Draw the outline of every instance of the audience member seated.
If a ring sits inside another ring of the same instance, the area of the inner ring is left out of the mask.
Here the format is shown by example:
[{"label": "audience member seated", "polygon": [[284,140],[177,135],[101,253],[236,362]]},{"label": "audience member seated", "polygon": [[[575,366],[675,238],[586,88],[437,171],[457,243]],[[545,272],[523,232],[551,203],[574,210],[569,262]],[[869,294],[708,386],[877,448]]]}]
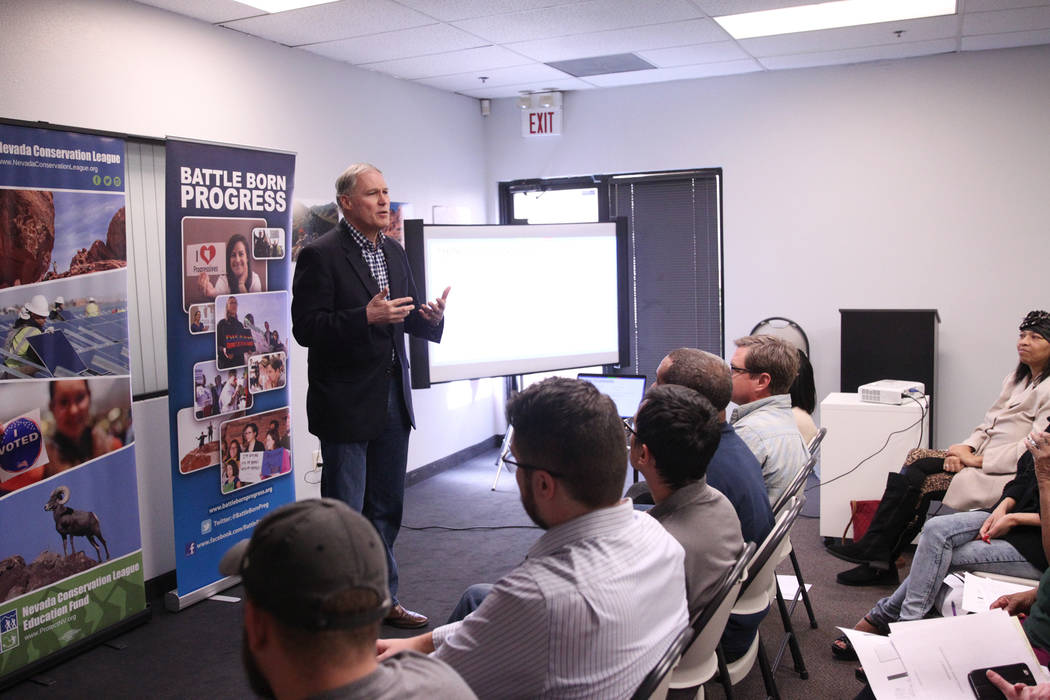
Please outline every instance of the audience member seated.
[{"label": "audience member seated", "polygon": [[895,562],[901,551],[916,536],[931,501],[943,499],[944,504],[959,511],[991,506],[1005,483],[1013,477],[1019,459],[1025,451],[1024,437],[1032,430],[1043,431],[1050,416],[1050,382],[1044,382],[1050,362],[1050,314],[1044,311],[1032,311],[1021,321],[1017,346],[1019,365],[1003,380],[1002,391],[981,422],[967,439],[945,451],[913,450],[901,472],[888,475],[886,489],[871,524],[864,537],[853,543],[829,546],[828,551],[836,557],[861,566],[838,574],[838,582],[847,585],[872,585],[897,582]]},{"label": "audience member seated", "polygon": [[514,430],[507,464],[518,467],[515,474],[525,512],[545,532],[531,548],[525,561],[493,586],[478,608],[462,620],[412,638],[379,640],[380,660],[406,649],[428,652],[456,669],[479,697],[629,697],[687,623],[683,548],[661,525],[620,497],[626,474],[627,455],[622,424],[613,401],[587,382],[554,377],[532,386],[508,400],[507,417]]},{"label": "audience member seated", "polygon": [[756,335],[740,338],[735,341],[737,348],[730,362],[732,378],[732,399],[738,406],[733,412],[730,422],[760,463],[770,504],[776,502],[791,480],[808,459],[808,453],[792,414],[789,390],[798,372],[798,357],[796,348],[785,340],[769,335]]},{"label": "audience member seated", "polygon": [[708,401],[691,389],[680,386],[654,386],[647,394],[638,410],[630,440],[630,463],[645,476],[656,504],[649,514],[663,525],[685,549],[685,578],[689,614],[692,619],[701,613],[745,548],[739,522],[726,496],[704,483],[705,470],[719,442],[719,422],[717,414]]},{"label": "audience member seated", "polygon": [[[934,606],[944,578],[950,571],[979,570],[1026,578],[1039,578],[1048,567],[1047,558],[1050,551],[1050,528],[1040,528],[1041,503],[1045,498],[1050,504],[1050,436],[1045,433],[1031,433],[1031,451],[1024,454],[1018,462],[1016,477],[1005,486],[998,504],[989,512],[980,510],[936,517],[928,521],[922,532],[909,575],[892,595],[878,601],[873,609],[855,625],[855,629],[873,633],[887,634],[890,622],[922,619]],[[837,658],[857,658],[844,634],[833,642],[832,651]],[[1040,467],[1036,469],[1034,455],[1039,459]]]},{"label": "audience member seated", "polygon": [[241,575],[245,591],[242,659],[251,687],[260,697],[289,698],[439,698],[470,699],[476,697],[451,668],[436,659],[406,650],[377,663],[375,651],[380,622],[391,606],[384,546],[369,521],[340,501],[324,499],[302,501],[284,506],[260,520],[251,537],[232,546],[218,566],[223,575]]},{"label": "audience member seated", "polygon": [[816,392],[812,365],[803,351],[797,350],[799,362],[798,373],[789,390],[792,409],[796,424],[805,443],[808,447],[819,432],[812,415],[816,407]]},{"label": "audience member seated", "polygon": [[[717,355],[693,348],[677,348],[663,358],[656,372],[656,386],[675,385],[688,387],[707,399],[718,412],[720,423],[720,440],[706,470],[706,482],[727,497],[736,512],[745,541],[761,544],[772,528],[774,520],[762,477],[761,467],[747,446],[725,420],[725,410],[732,394],[732,382],[728,365]],[[641,481],[630,488],[626,494],[636,503],[652,505],[653,501],[647,482]]]}]

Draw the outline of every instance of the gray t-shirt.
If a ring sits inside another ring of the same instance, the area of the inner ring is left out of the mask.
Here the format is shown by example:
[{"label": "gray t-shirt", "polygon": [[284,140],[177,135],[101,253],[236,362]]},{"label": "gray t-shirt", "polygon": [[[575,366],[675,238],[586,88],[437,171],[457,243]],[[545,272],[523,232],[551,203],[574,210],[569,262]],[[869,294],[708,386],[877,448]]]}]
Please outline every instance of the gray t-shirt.
[{"label": "gray t-shirt", "polygon": [[344,700],[356,698],[375,700],[395,700],[403,698],[440,698],[444,700],[477,700],[476,696],[458,674],[446,664],[429,656],[412,651],[403,651],[379,663],[379,667],[368,675],[349,684],[312,696],[310,700]]}]

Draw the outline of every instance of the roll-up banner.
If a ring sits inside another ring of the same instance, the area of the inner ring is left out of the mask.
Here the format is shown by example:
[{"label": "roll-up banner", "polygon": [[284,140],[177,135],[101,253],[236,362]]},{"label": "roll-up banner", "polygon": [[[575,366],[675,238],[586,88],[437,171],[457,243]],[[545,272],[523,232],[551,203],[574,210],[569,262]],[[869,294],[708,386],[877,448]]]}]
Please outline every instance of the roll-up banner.
[{"label": "roll-up banner", "polygon": [[177,589],[166,596],[165,606],[176,611],[232,584],[218,573],[218,561],[232,545],[250,535],[255,524],[270,511],[294,499],[287,386],[290,333],[290,221],[295,155],[221,145],[169,139],[166,152],[166,242],[167,318],[172,485]]},{"label": "roll-up banner", "polygon": [[55,661],[147,618],[138,510],[128,344],[124,174],[125,143],[116,138],[0,124],[0,378],[0,690]]}]

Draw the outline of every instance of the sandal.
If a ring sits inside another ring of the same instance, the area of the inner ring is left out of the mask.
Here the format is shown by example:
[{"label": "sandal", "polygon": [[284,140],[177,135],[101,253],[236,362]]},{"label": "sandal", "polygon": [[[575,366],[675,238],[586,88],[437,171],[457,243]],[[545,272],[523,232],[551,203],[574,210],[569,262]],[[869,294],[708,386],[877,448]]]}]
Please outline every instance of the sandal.
[{"label": "sandal", "polygon": [[[846,634],[842,634],[834,640],[831,645],[831,649],[833,657],[840,660],[853,661],[858,660],[856,652]],[[876,629],[876,634],[885,636],[889,634],[889,628],[886,624],[877,622],[867,615],[863,619],[868,624]]]},{"label": "sandal", "polygon": [[842,634],[834,640],[831,645],[831,649],[832,655],[835,659],[847,661],[857,661],[858,659],[856,652],[846,634]]}]

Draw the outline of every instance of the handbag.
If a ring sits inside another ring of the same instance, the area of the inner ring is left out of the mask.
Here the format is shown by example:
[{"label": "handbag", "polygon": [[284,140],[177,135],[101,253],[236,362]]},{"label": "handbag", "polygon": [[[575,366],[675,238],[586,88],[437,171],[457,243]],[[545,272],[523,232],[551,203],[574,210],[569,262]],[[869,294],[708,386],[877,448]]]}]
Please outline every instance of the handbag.
[{"label": "handbag", "polygon": [[862,538],[869,528],[881,501],[879,500],[850,500],[851,517],[844,530],[842,538],[844,542],[847,534],[851,525],[853,528],[853,541],[856,542]]}]

